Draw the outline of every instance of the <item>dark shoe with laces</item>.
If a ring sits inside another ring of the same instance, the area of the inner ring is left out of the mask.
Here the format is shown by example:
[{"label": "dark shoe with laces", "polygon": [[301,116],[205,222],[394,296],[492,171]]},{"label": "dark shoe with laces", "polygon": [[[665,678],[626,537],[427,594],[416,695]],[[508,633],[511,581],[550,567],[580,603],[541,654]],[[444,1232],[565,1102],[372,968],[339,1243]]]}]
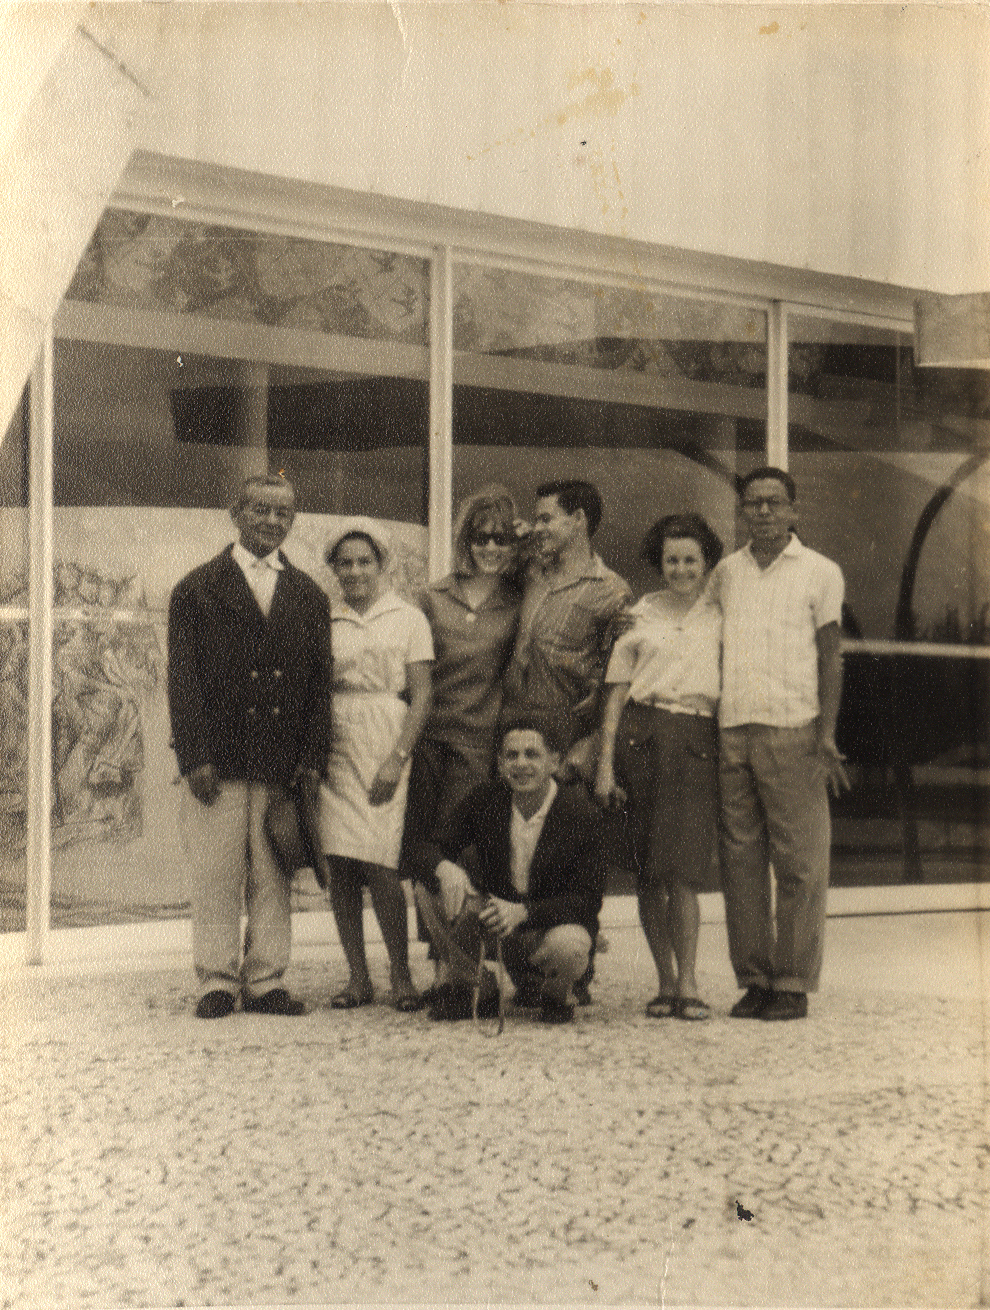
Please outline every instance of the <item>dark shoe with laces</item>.
[{"label": "dark shoe with laces", "polygon": [[215,1019],[225,1017],[234,1011],[236,1004],[236,997],[234,993],[223,989],[215,989],[204,994],[196,1005],[195,1013],[198,1018],[207,1019]]},{"label": "dark shoe with laces", "polygon": [[789,991],[774,991],[772,998],[760,1013],[760,1019],[770,1021],[780,1021],[806,1018],[808,1010],[808,999],[805,993]]},{"label": "dark shoe with laces", "polygon": [[763,1012],[774,996],[772,989],[758,986],[750,986],[744,994],[731,1009],[729,1013],[730,1017],[747,1019],[761,1017]]},{"label": "dark shoe with laces", "polygon": [[542,1023],[551,1024],[562,1024],[572,1022],[574,1015],[574,1007],[571,1003],[556,1001],[545,997],[543,1001],[539,1018]]},{"label": "dark shoe with laces", "polygon": [[469,1020],[472,1016],[470,988],[448,984],[437,987],[434,999],[429,1008],[429,1019],[437,1021],[458,1021]]},{"label": "dark shoe with laces", "polygon": [[244,1012],[289,1017],[297,1017],[306,1013],[305,1003],[292,997],[286,989],[277,987],[257,997],[244,996],[243,1001]]},{"label": "dark shoe with laces", "polygon": [[[464,985],[446,985],[438,989],[437,996],[429,1010],[429,1019],[437,1021],[461,1021],[473,1019],[472,989]],[[477,1015],[479,1019],[497,1018],[499,1009],[498,989],[493,992],[484,989],[478,1000]]]}]

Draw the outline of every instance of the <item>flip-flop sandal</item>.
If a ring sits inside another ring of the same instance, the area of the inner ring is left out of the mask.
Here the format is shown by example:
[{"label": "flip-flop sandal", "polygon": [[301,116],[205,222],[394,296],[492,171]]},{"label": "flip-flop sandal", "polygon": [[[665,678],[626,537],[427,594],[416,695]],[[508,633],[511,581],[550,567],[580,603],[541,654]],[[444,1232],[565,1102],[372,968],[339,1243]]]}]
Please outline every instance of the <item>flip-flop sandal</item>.
[{"label": "flip-flop sandal", "polygon": [[697,998],[689,998],[681,997],[676,1001],[676,1017],[688,1021],[701,1021],[709,1019],[712,1013],[711,1008],[707,1003]]},{"label": "flip-flop sandal", "polygon": [[342,1010],[348,1010],[368,1005],[373,1003],[373,994],[369,992],[357,994],[349,989],[345,989],[332,997],[330,1001],[331,1008]]},{"label": "flip-flop sandal", "polygon": [[661,994],[649,1001],[645,1008],[646,1015],[651,1018],[660,1019],[673,1017],[677,1011],[678,1002],[676,997]]}]

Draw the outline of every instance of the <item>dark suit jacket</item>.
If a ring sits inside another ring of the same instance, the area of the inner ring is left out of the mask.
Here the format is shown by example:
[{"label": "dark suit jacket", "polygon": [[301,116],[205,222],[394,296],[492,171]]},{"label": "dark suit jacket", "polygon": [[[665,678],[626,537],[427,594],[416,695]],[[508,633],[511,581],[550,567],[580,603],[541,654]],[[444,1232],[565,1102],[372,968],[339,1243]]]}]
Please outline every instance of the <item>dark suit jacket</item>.
[{"label": "dark suit jacket", "polygon": [[183,578],[171,594],[168,627],[168,695],[174,746],[182,775],[210,762],[220,778],[288,785],[299,765],[324,770],[331,743],[331,627],[327,597],[309,576],[282,557],[284,568],[279,574],[269,616],[265,618],[229,548]]},{"label": "dark suit jacket", "polygon": [[531,864],[528,894],[522,898],[512,885],[510,840],[511,792],[502,781],[477,787],[457,808],[442,833],[440,847],[444,858],[457,861],[468,847],[474,847],[476,860],[471,869],[471,879],[481,892],[506,900],[525,903],[529,914],[522,927],[541,931],[572,922],[584,926],[594,940],[598,930],[598,916],[603,900],[606,870],[601,818],[582,784],[562,785],[548,813]]}]

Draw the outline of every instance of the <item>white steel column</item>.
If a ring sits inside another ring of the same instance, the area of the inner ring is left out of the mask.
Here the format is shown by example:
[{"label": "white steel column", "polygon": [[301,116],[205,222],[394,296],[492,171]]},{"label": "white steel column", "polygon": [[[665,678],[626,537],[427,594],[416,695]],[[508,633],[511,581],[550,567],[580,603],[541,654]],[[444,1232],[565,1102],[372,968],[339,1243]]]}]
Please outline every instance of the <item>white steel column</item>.
[{"label": "white steel column", "polygon": [[785,304],[780,301],[772,301],[768,309],[767,360],[767,464],[784,469],[788,469],[788,334],[787,311]]},{"label": "white steel column", "polygon": [[428,511],[429,579],[434,581],[448,573],[451,564],[452,496],[453,287],[453,264],[449,246],[435,249],[431,264],[429,409],[430,417],[429,440],[429,502]]},{"label": "white steel column", "polygon": [[52,469],[53,424],[53,330],[49,323],[30,383],[29,508],[29,671],[28,706],[26,898],[26,963],[43,964],[45,943],[50,924],[51,872],[52,733],[51,729],[53,613],[53,492]]}]

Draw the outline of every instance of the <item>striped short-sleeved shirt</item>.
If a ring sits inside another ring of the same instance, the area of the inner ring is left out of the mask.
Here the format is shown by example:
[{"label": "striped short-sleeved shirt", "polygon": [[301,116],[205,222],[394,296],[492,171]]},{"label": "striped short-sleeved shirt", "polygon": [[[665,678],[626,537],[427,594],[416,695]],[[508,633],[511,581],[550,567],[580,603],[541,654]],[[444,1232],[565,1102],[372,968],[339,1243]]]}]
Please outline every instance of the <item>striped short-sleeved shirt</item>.
[{"label": "striped short-sleeved shirt", "polygon": [[632,598],[626,582],[606,566],[596,554],[579,574],[561,578],[534,570],[524,594],[515,651],[506,676],[505,689],[509,701],[521,700],[540,707],[566,710],[586,734],[597,726],[599,690],[613,643],[615,618]]},{"label": "striped short-sleeved shirt", "polygon": [[719,722],[723,728],[753,723],[781,727],[798,727],[813,721],[820,712],[816,634],[823,626],[840,622],[845,583],[837,564],[803,545],[794,535],[782,552],[765,570],[757,563],[748,545],[725,558],[712,575],[711,594],[723,611],[723,665]]}]

